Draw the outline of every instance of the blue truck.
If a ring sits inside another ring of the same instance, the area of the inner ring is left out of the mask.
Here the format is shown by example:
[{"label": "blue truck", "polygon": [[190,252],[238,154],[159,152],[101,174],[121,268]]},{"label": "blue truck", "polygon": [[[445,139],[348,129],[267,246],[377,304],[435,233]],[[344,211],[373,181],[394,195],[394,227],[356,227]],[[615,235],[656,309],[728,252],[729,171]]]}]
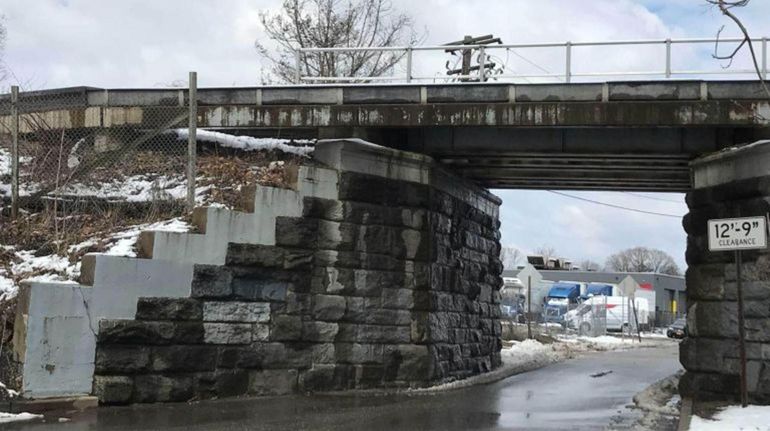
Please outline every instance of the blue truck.
[{"label": "blue truck", "polygon": [[606,283],[588,283],[585,293],[581,296],[583,300],[587,300],[589,298],[593,296],[616,296],[617,285],[610,284]]},{"label": "blue truck", "polygon": [[553,284],[549,291],[544,309],[544,321],[547,323],[558,323],[562,324],[564,320],[564,315],[569,311],[570,307],[574,308],[579,302],[586,286],[584,283],[559,281]]}]

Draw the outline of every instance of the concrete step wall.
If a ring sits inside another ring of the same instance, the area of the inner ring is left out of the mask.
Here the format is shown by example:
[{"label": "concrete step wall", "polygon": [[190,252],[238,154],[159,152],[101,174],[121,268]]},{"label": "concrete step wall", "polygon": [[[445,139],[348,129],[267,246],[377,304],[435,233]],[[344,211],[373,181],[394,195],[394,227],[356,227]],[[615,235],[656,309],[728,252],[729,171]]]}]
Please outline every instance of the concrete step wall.
[{"label": "concrete step wall", "polygon": [[198,208],[193,220],[200,233],[148,231],[141,234],[137,246],[140,258],[117,257],[91,253],[83,258],[80,284],[27,282],[21,285],[15,325],[14,342],[15,353],[22,366],[22,396],[38,398],[89,394],[92,390],[96,336],[99,322],[104,319],[133,319],[136,313],[136,305],[139,297],[189,297],[195,264],[224,265],[228,242],[271,245],[275,244],[275,217],[302,215],[303,197],[337,198],[337,170],[304,166],[299,168],[296,181],[290,189],[256,186],[250,193],[248,213],[215,207]]}]

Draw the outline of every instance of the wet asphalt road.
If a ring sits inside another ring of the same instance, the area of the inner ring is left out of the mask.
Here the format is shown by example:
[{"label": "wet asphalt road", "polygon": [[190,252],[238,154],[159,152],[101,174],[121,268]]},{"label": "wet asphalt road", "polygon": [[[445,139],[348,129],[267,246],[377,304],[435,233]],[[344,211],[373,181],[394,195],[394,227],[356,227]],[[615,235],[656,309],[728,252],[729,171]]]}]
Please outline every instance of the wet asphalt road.
[{"label": "wet asphalt road", "polygon": [[[633,395],[656,381],[674,373],[680,368],[677,356],[677,345],[673,343],[668,347],[617,352],[597,353],[508,378],[498,383],[432,395],[300,396],[272,398],[210,401],[191,404],[157,405],[98,409],[73,417],[70,422],[55,423],[56,418],[49,418],[53,423],[34,423],[6,425],[7,429],[28,431],[115,430],[362,430],[368,431],[391,430],[585,430],[628,427],[636,421],[638,412],[625,406],[632,403]],[[599,378],[589,375],[611,371]]]}]

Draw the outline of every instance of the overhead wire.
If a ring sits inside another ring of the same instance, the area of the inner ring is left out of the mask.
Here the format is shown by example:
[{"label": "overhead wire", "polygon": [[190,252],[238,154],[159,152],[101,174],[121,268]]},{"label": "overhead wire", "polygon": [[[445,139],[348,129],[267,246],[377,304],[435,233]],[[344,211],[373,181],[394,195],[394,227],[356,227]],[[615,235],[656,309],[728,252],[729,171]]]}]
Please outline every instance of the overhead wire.
[{"label": "overhead wire", "polygon": [[[551,71],[543,67],[519,53],[514,50],[510,48],[506,48],[506,51],[512,53],[516,56],[538,69],[543,72],[547,74],[552,75]],[[552,78],[560,81],[561,79],[560,78],[553,76],[555,77],[550,77]]]},{"label": "overhead wire", "polygon": [[652,215],[674,218],[680,219],[684,216],[674,214],[662,213],[638,209],[626,207],[619,205],[611,204],[604,202],[597,201],[590,199],[561,192],[550,190],[548,192],[558,195],[574,199],[608,207],[634,212]]},{"label": "overhead wire", "polygon": [[679,201],[660,198],[649,196],[639,194],[630,192],[622,192],[622,193],[637,197],[644,198],[652,200],[682,204],[684,203],[683,201]]}]

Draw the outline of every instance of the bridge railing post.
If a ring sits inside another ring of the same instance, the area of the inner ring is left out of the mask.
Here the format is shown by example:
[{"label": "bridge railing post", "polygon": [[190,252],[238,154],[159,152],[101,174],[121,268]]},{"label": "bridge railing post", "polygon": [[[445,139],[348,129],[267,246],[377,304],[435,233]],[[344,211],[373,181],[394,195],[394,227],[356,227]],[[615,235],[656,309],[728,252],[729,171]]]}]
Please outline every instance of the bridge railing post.
[{"label": "bridge railing post", "polygon": [[565,79],[566,83],[571,83],[571,77],[572,73],[571,68],[572,58],[571,60],[572,54],[572,44],[569,40],[565,45],[566,62],[565,69]]},{"label": "bridge railing post", "polygon": [[665,43],[666,45],[666,63],[665,61],[666,66],[665,75],[667,79],[672,77],[671,50],[672,43],[671,39],[666,39]]},{"label": "bridge railing post", "polygon": [[479,76],[479,82],[486,82],[486,58],[485,47],[481,46],[479,49],[479,68],[478,72]]},{"label": "bridge railing post", "polygon": [[762,41],[762,75],[764,79],[768,79],[768,38],[763,36]]},{"label": "bridge railing post", "polygon": [[189,108],[188,131],[188,148],[187,173],[187,210],[192,211],[195,206],[196,184],[197,144],[197,72],[189,72],[189,97],[188,104]]},{"label": "bridge railing post", "polygon": [[412,47],[408,47],[406,50],[406,82],[409,83],[412,81],[412,73],[413,51]]},{"label": "bridge railing post", "polygon": [[18,101],[19,93],[19,87],[15,85],[11,87],[11,216],[14,220],[18,217],[19,205],[19,119]]},{"label": "bridge railing post", "polygon": [[302,80],[301,71],[301,64],[302,60],[301,55],[302,55],[301,48],[297,48],[295,51],[295,83],[297,84],[301,84],[301,78]]}]

